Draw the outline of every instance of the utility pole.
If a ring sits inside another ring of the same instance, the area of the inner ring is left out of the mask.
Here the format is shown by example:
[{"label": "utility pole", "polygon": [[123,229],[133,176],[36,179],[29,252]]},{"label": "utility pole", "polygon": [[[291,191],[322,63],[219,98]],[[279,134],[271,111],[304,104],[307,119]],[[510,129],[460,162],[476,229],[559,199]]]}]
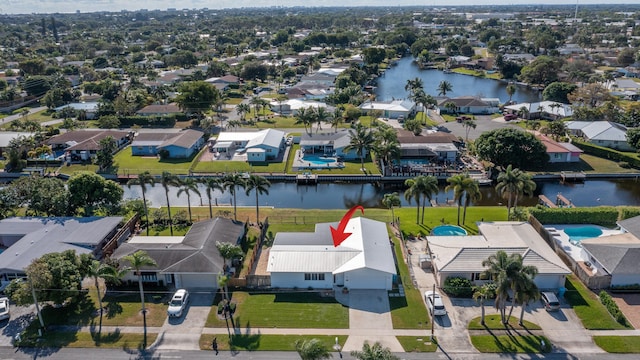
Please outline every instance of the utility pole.
[{"label": "utility pole", "polygon": [[431,340],[432,344],[435,340],[434,333],[434,323],[435,299],[435,284],[433,284],[433,289],[432,298],[431,305],[432,303],[431,310]]},{"label": "utility pole", "polygon": [[41,313],[38,301],[36,295],[35,289],[33,286],[31,279],[29,279],[30,288],[31,288],[32,295],[36,309],[39,320],[41,327],[43,331],[45,327],[43,319]]}]

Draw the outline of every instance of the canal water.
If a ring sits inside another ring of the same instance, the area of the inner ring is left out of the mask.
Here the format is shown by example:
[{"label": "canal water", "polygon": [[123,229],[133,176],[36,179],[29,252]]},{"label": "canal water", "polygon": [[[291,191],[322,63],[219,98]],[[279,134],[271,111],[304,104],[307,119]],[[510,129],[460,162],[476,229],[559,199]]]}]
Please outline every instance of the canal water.
[{"label": "canal water", "polygon": [[[411,57],[404,57],[396,62],[396,65],[386,70],[383,76],[378,78],[376,93],[377,101],[388,101],[394,99],[408,98],[409,94],[405,89],[407,80],[418,77],[423,80],[425,92],[433,96],[438,96],[438,86],[444,79],[452,84],[452,91],[447,93],[447,97],[470,96],[476,96],[490,98],[499,98],[501,103],[507,102],[509,97],[506,91],[507,82],[453,73],[446,73],[440,70],[430,69],[423,70],[418,67]],[[525,86],[517,86],[516,92],[511,99],[517,103],[541,101],[541,93]]]},{"label": "canal water", "polygon": [[[294,183],[274,182],[269,189],[269,195],[260,195],[260,205],[280,208],[331,209],[350,208],[355,205],[361,205],[365,207],[383,207],[381,203],[384,193],[398,192],[403,206],[415,206],[415,201],[410,205],[403,197],[404,189],[400,186],[383,188],[374,184],[364,183],[360,184],[344,183],[325,183],[309,186],[298,186]],[[640,180],[632,179],[620,179],[618,180],[589,180],[583,183],[573,184],[563,184],[559,182],[539,182],[534,197],[524,197],[519,201],[519,205],[532,206],[537,203],[537,195],[543,194],[554,202],[557,194],[561,194],[578,206],[619,205],[640,205]],[[482,206],[507,205],[496,193],[493,186],[481,187],[482,199],[474,204]],[[156,187],[147,187],[147,198],[154,208],[166,205],[164,189],[156,183]],[[255,206],[255,194],[246,195],[241,189],[237,194],[237,206]],[[170,189],[170,200],[172,205],[187,206],[187,198],[184,193],[178,198],[176,189]],[[232,205],[232,198],[229,193],[216,191],[213,196],[219,205]],[[129,187],[123,186],[125,199],[141,198],[140,188],[136,186]],[[206,205],[208,201],[204,188],[201,188],[202,197],[192,193],[191,202],[193,206]],[[453,197],[452,192],[445,192],[443,186],[440,192],[435,198],[440,204]]]}]

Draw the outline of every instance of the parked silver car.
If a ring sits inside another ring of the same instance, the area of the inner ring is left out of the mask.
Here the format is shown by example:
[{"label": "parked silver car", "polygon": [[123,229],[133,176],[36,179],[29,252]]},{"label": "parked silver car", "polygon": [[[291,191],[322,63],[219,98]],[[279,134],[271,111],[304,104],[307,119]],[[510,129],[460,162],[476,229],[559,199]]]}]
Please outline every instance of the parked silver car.
[{"label": "parked silver car", "polygon": [[429,311],[432,315],[437,316],[442,316],[447,314],[446,310],[441,297],[439,293],[432,291],[425,291],[425,300]]},{"label": "parked silver car", "polygon": [[189,301],[189,294],[187,290],[183,289],[179,289],[173,296],[169,304],[167,311],[170,317],[178,317],[182,316],[183,312],[187,305]]},{"label": "parked silver car", "polygon": [[0,320],[10,319],[10,308],[9,299],[6,297],[0,297]]},{"label": "parked silver car", "polygon": [[556,311],[560,309],[560,303],[558,299],[554,293],[552,292],[541,292],[541,301],[542,301],[546,311]]}]

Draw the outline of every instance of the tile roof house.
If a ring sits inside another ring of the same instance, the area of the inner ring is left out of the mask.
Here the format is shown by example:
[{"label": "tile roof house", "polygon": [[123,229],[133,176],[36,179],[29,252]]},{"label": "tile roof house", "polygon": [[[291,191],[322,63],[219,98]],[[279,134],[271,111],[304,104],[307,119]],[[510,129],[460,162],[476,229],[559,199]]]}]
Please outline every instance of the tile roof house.
[{"label": "tile roof house", "polygon": [[557,142],[546,136],[542,135],[538,135],[537,138],[545,145],[547,154],[549,155],[549,162],[555,163],[560,162],[580,162],[580,155],[584,152],[574,145],[570,143],[566,142]]},{"label": "tile roof house", "polygon": [[[63,217],[51,218],[35,217],[15,217],[0,220],[0,249],[4,250],[0,254],[0,287],[4,287],[13,279],[23,277],[25,268],[35,259],[49,253],[73,250],[78,254],[91,254],[98,258],[102,257],[102,247],[117,234],[123,217],[85,217],[81,218]],[[126,232],[123,236],[127,237],[130,233]]]},{"label": "tile roof house", "polygon": [[631,151],[635,150],[632,146],[628,144],[626,136],[627,129],[624,125],[607,121],[570,121],[566,123],[567,128],[572,135],[581,137],[592,144],[624,151]]},{"label": "tile roof house", "polygon": [[349,219],[345,231],[352,234],[335,248],[331,235],[330,226],[337,227],[337,223],[316,223],[315,232],[277,233],[269,254],[267,270],[271,277],[271,286],[282,288],[299,288],[330,289],[336,287],[345,287],[351,289],[391,289],[396,275],[396,270],[392,244],[389,239],[385,223],[361,217]]},{"label": "tile roof house", "polygon": [[[114,252],[111,258],[120,259],[139,250],[144,250],[158,265],[154,267],[147,267],[142,270],[143,281],[173,285],[177,288],[206,288],[212,290],[217,289],[217,275],[232,272],[226,265],[216,246],[216,242],[238,244],[244,235],[244,225],[225,218],[217,217],[212,219],[196,222],[184,237],[178,236],[155,237],[137,236],[122,244]],[[135,275],[130,274],[125,280],[138,280]]]},{"label": "tile roof house", "polygon": [[382,117],[395,119],[400,118],[408,118],[415,113],[416,107],[416,103],[408,99],[399,99],[397,100],[372,102],[368,100],[358,107],[365,114],[375,110],[382,112]]},{"label": "tile roof house", "polygon": [[182,111],[176,103],[171,103],[169,104],[152,104],[144,107],[135,113],[142,116],[159,116],[180,114],[183,113]]},{"label": "tile roof house", "polygon": [[455,135],[439,131],[416,136],[412,132],[404,130],[398,130],[397,135],[400,146],[401,154],[401,159],[433,159],[446,160],[452,162],[456,160],[459,152],[457,145],[460,141]]},{"label": "tile roof house", "polygon": [[[351,138],[351,134],[348,130],[344,129],[337,132],[326,132],[311,134],[305,133],[301,135],[300,142],[300,147],[304,154],[319,154],[323,156],[341,157],[349,160],[360,159],[354,148],[348,151],[345,148],[350,144]],[[366,149],[364,155],[366,158]]]},{"label": "tile roof house", "polygon": [[499,250],[503,250],[508,254],[517,253],[522,256],[524,265],[533,265],[537,267],[538,273],[534,280],[539,289],[557,289],[565,285],[565,278],[571,272],[559,257],[547,244],[531,225],[526,222],[482,222],[478,224],[480,235],[474,236],[428,236],[427,239],[432,256],[432,262],[437,282],[441,287],[448,277],[461,277],[469,279],[476,285],[480,285],[488,281],[480,275],[486,268],[482,266],[482,261],[494,254]]},{"label": "tile roof house", "polygon": [[131,144],[132,155],[137,156],[154,156],[158,154],[160,150],[164,149],[168,151],[168,158],[188,158],[201,149],[204,143],[204,133],[197,130],[188,129],[178,132],[161,132],[139,133],[134,139]]},{"label": "tile roof house", "polygon": [[[570,105],[552,101],[541,101],[543,102],[526,103],[522,103],[504,106],[504,110],[509,113],[518,114],[528,119],[541,119],[539,118],[555,120],[573,116],[573,110]],[[522,108],[526,109],[526,114],[522,114]]]},{"label": "tile roof house", "polygon": [[119,149],[129,143],[131,133],[127,131],[115,130],[75,130],[60,134],[49,139],[46,143],[52,147],[52,150],[63,150],[70,154],[81,156],[84,161],[90,157],[94,157],[100,148],[100,141],[105,138],[112,137],[116,142]]},{"label": "tile roof house", "polygon": [[441,112],[450,112],[446,105],[448,103],[453,103],[456,107],[456,112],[468,114],[490,114],[498,112],[499,108],[493,104],[492,104],[477,97],[471,96],[464,96],[455,98],[443,97],[436,97],[437,106]]}]

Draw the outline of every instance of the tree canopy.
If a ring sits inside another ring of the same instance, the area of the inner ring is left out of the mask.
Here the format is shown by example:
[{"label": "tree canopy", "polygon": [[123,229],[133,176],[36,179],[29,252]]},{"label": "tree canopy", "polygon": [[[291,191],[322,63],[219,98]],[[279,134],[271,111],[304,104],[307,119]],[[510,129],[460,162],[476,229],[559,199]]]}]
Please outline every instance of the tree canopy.
[{"label": "tree canopy", "polygon": [[105,179],[101,176],[92,172],[82,171],[71,176],[67,183],[70,196],[70,205],[71,209],[78,209],[83,208],[83,216],[92,216],[98,207],[104,208],[109,213],[113,213],[120,203],[124,192],[122,188],[114,181]]},{"label": "tree canopy", "polygon": [[476,153],[480,159],[493,163],[496,167],[500,167],[504,168],[510,165],[524,169],[535,169],[546,165],[549,160],[545,145],[532,134],[517,129],[507,128],[503,128],[482,133],[475,143]]}]

